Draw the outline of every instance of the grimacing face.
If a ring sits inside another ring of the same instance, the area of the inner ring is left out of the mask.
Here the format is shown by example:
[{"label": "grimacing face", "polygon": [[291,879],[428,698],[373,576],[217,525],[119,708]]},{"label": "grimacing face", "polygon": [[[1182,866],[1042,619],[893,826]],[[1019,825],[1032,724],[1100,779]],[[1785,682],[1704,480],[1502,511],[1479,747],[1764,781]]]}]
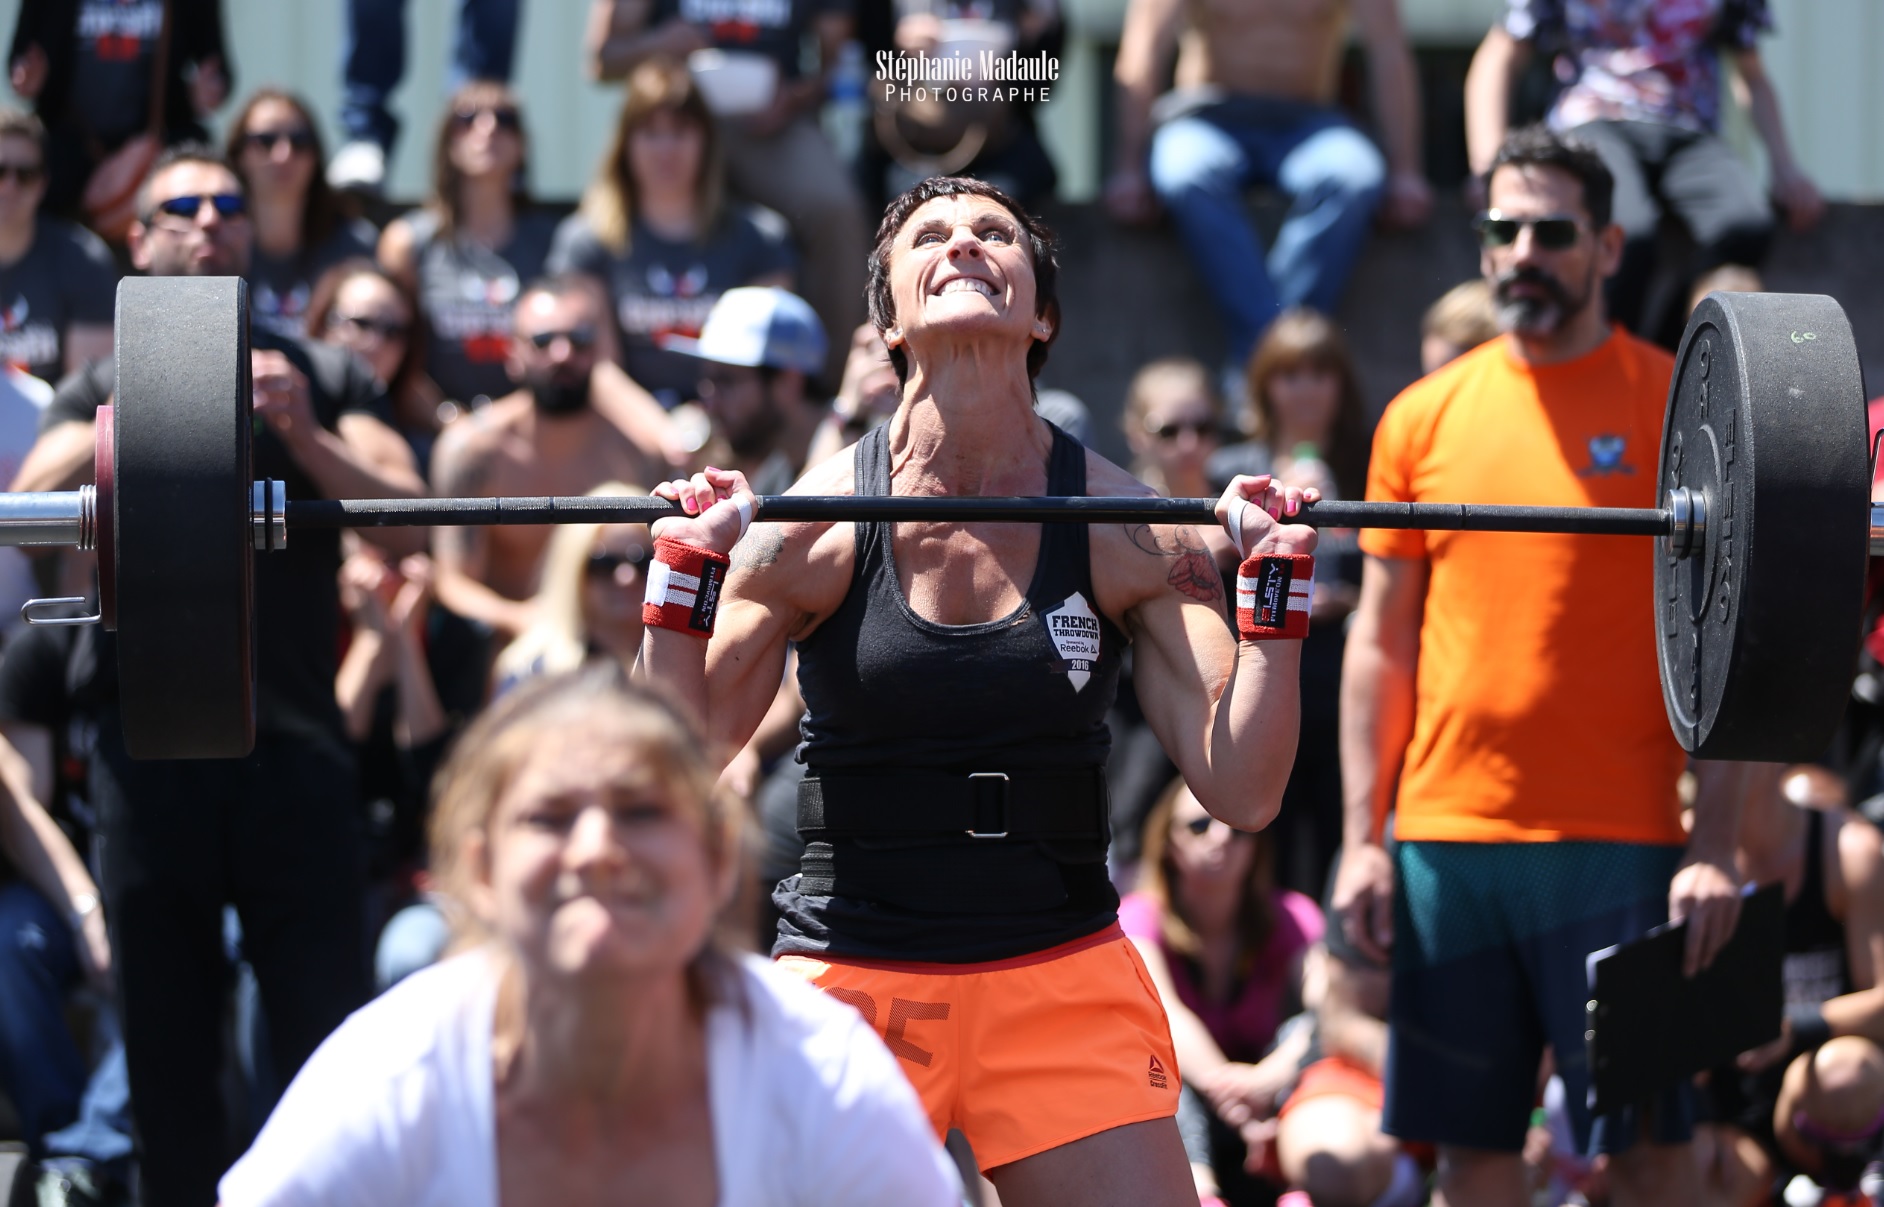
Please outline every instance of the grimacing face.
[{"label": "grimacing face", "polygon": [[886,345],[903,347],[920,361],[923,349],[937,340],[1008,336],[1023,348],[1052,334],[1051,323],[1037,315],[1033,265],[1024,230],[1012,212],[988,198],[967,194],[933,199],[915,210],[891,243],[889,277],[897,324],[884,334]]}]

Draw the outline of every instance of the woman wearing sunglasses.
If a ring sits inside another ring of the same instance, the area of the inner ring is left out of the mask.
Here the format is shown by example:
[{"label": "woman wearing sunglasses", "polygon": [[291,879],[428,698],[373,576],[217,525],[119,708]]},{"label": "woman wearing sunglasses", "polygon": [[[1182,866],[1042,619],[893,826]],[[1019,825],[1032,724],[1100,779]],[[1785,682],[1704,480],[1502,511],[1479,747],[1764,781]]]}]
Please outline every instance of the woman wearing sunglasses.
[{"label": "woman wearing sunglasses", "polygon": [[1169,785],[1145,821],[1139,888],[1120,902],[1119,924],[1135,944],[1163,1000],[1184,1085],[1177,1117],[1200,1197],[1239,1205],[1257,1186],[1244,1169],[1248,1138],[1260,1137],[1309,1050],[1306,1033],[1294,1028],[1278,1043],[1278,1026],[1301,1007],[1303,957],[1324,929],[1320,908],[1311,898],[1275,885],[1273,831],[1251,833],[1235,830],[1210,815],[1179,778]]},{"label": "woman wearing sunglasses", "polygon": [[429,339],[413,293],[372,259],[357,257],[337,264],[318,280],[306,310],[306,336],[349,348],[371,368],[388,392],[395,427],[412,447],[421,472],[429,476],[431,453],[442,426],[458,413],[455,405],[447,402],[424,368]]},{"label": "woman wearing sunglasses", "polygon": [[[493,672],[494,694],[501,694],[533,677],[573,670],[592,661],[611,659],[625,668],[632,666],[644,632],[641,614],[645,566],[651,556],[652,540],[643,524],[566,524],[558,527],[545,552],[540,587],[532,605],[536,621],[499,654]],[[629,496],[645,494],[645,488],[618,482],[606,482],[588,493],[599,496]]]},{"label": "woman wearing sunglasses", "polygon": [[514,307],[524,284],[543,274],[556,223],[553,217],[533,209],[527,186],[527,140],[516,95],[506,86],[489,81],[473,81],[456,90],[441,119],[435,144],[433,194],[424,207],[391,223],[379,240],[379,261],[415,292],[434,337],[428,355],[428,370],[447,398],[473,407],[508,393],[513,386],[506,370]]},{"label": "woman wearing sunglasses", "polygon": [[284,335],[303,335],[314,282],[329,268],[348,257],[372,256],[376,233],[364,222],[346,220],[338,211],[322,170],[324,154],[316,121],[302,99],[279,89],[266,88],[253,92],[228,126],[224,150],[245,183],[255,236],[248,278],[252,319]]}]

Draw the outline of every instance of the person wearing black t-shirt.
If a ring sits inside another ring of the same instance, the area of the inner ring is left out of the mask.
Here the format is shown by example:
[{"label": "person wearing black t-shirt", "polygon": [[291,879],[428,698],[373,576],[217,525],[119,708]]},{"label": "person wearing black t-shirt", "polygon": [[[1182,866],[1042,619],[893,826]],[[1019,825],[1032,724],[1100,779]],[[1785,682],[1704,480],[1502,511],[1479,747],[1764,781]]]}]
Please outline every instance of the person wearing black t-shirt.
[{"label": "person wearing black t-shirt", "polygon": [[[113,634],[99,634],[99,730],[89,779],[103,839],[102,882],[118,970],[145,1203],[213,1203],[226,1153],[218,1077],[225,970],[221,923],[224,902],[235,904],[244,928],[244,953],[258,976],[275,1071],[285,1083],[326,1035],[370,995],[362,914],[363,844],[356,772],[335,699],[339,532],[309,533],[255,562],[259,727],[254,753],[240,760],[134,761],[126,755],[118,707]],[[384,395],[362,364],[342,350],[276,335],[257,325],[252,332],[256,478],[285,480],[290,498],[411,496],[422,491],[407,445],[390,427]],[[238,275],[247,270],[252,238],[239,177],[213,150],[194,146],[165,154],[144,184],[130,243],[134,264],[152,275]],[[66,381],[48,408],[41,438],[21,475],[41,481],[70,481],[85,472],[96,408],[108,401],[116,368],[109,359]]]}]

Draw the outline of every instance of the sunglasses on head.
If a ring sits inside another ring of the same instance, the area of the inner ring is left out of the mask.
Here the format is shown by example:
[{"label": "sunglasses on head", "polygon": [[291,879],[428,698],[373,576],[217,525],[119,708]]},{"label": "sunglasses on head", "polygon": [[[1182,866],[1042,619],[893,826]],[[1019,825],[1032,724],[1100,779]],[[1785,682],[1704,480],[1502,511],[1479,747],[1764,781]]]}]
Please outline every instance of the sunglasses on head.
[{"label": "sunglasses on head", "polygon": [[525,337],[539,350],[547,350],[559,339],[566,339],[574,350],[586,350],[592,347],[597,339],[594,327],[584,324],[565,330],[555,330],[536,332]]},{"label": "sunglasses on head", "polygon": [[330,313],[327,323],[329,330],[336,330],[346,327],[360,333],[373,335],[385,341],[404,339],[409,331],[409,324],[361,315],[347,315],[337,312]]},{"label": "sunglasses on head", "polygon": [[0,182],[10,178],[25,186],[31,186],[44,177],[43,165],[11,164],[0,163]]},{"label": "sunglasses on head", "polygon": [[1531,227],[1536,245],[1547,250],[1564,250],[1575,244],[1580,234],[1581,224],[1577,218],[1566,216],[1553,216],[1531,219],[1507,218],[1494,211],[1487,211],[1474,218],[1473,227],[1484,248],[1504,248],[1515,243],[1522,228]]},{"label": "sunglasses on head", "polygon": [[246,133],[243,137],[244,146],[258,149],[271,154],[280,143],[285,142],[297,153],[311,151],[314,146],[314,138],[311,132],[305,129],[256,131]]},{"label": "sunglasses on head", "polygon": [[479,117],[487,113],[491,115],[498,129],[514,132],[520,130],[521,124],[520,114],[516,109],[507,107],[485,107],[483,108],[456,110],[452,115],[453,122],[460,130],[467,130],[475,125]]},{"label": "sunglasses on head", "polygon": [[646,548],[635,546],[623,551],[596,551],[588,557],[585,568],[586,576],[593,578],[612,578],[618,569],[624,566],[642,567],[649,559],[650,553]]},{"label": "sunglasses on head", "polygon": [[246,214],[246,201],[243,195],[235,193],[176,196],[153,206],[153,215],[160,214],[190,220],[197,218],[205,201],[212,204],[217,214],[224,218],[232,218]]},{"label": "sunglasses on head", "polygon": [[1175,440],[1187,430],[1200,439],[1218,436],[1221,432],[1215,420],[1205,419],[1185,421],[1173,421],[1154,427],[1148,426],[1148,431],[1158,439],[1166,442]]}]

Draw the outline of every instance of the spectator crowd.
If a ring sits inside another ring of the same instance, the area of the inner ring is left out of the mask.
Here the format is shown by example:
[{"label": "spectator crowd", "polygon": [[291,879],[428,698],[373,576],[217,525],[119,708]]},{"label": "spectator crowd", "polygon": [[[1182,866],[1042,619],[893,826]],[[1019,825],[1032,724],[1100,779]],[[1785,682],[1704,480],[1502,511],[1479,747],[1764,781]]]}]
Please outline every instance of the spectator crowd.
[{"label": "spectator crowd", "polygon": [[[0,624],[0,1118],[25,1145],[37,1204],[310,1202],[356,1175],[396,1183],[435,1163],[454,1201],[530,1200],[562,1175],[461,1166],[492,1106],[447,1102],[430,1157],[396,1151],[397,1089],[346,1079],[409,1060],[444,1086],[514,1064],[549,1104],[594,1046],[660,1044],[556,1013],[571,957],[520,871],[546,841],[581,845],[587,805],[547,826],[513,792],[636,752],[704,838],[667,869],[687,886],[656,980],[605,999],[624,1014],[705,993],[709,1047],[759,1100],[850,1076],[848,1106],[808,1105],[785,1141],[716,1081],[712,1109],[722,1203],[754,1202],[774,1172],[819,1202],[882,1202],[999,1201],[969,1160],[942,1161],[892,1063],[850,1016],[809,1017],[763,964],[779,925],[771,889],[801,866],[800,695],[793,661],[749,743],[711,763],[664,707],[609,678],[635,666],[656,542],[644,525],[574,524],[311,532],[257,561],[259,738],[246,760],[142,763],[125,753],[111,632]],[[1121,926],[1165,1008],[1181,1086],[1176,1119],[1199,1202],[1234,1205],[1873,1203],[1884,1189],[1884,851],[1878,717],[1859,709],[1823,767],[1688,767],[1664,725],[1648,619],[1597,644],[1561,617],[1644,613],[1648,559],[1622,538],[1322,530],[1301,660],[1299,741],[1279,816],[1255,834],[1213,817],[1179,772],[1124,671],[1108,716],[1109,871]],[[778,495],[898,412],[909,355],[865,305],[875,218],[886,198],[931,175],[976,176],[1030,207],[1052,196],[1056,173],[1027,103],[952,118],[872,98],[855,146],[834,145],[819,117],[856,62],[968,46],[1051,53],[1064,35],[1053,0],[591,0],[581,69],[620,88],[620,113],[572,210],[532,195],[530,100],[509,83],[522,0],[464,0],[425,199],[401,212],[381,194],[400,126],[386,105],[405,62],[404,0],[350,0],[336,153],[304,98],[239,73],[216,0],[49,0],[21,5],[8,65],[24,109],[0,108],[0,459],[11,491],[68,490],[90,480],[98,407],[112,402],[114,289],[123,275],[245,277],[250,307],[256,476],[286,480],[290,498],[633,495],[714,466]],[[1826,206],[1792,149],[1758,43],[1773,25],[1766,0],[1503,0],[1463,83],[1480,274],[1434,300],[1417,331],[1424,374],[1378,415],[1364,401],[1355,359],[1379,333],[1343,330],[1340,300],[1375,229],[1438,222],[1422,159],[1420,81],[1395,0],[1129,0],[1116,65],[1115,145],[1102,208],[1121,227],[1170,223],[1174,264],[1214,306],[1223,340],[1133,367],[1119,424],[1137,481],[1169,498],[1214,498],[1244,474],[1324,497],[1651,507],[1670,354],[1692,304],[1711,289],[1756,290],[1777,222],[1809,229]],[[1583,1043],[1586,954],[1684,917],[1698,969],[1732,933],[1740,885],[1786,886],[1783,1035],[1639,1109],[1591,1118]],[[426,1020],[417,973],[496,935],[520,953],[508,971],[457,971],[450,1001],[502,1000],[496,1037]],[[0,619],[37,596],[97,598],[91,554],[0,549]],[[717,984],[757,1000],[758,1029],[825,1054],[801,1067],[731,1043]],[[1240,551],[1231,530],[1200,529],[1204,597],[1237,599]],[[1764,185],[1721,137],[1723,105],[1745,104],[1772,168]],[[1073,395],[1038,389],[1039,415],[1089,445],[1096,419]],[[1351,26],[1366,64],[1368,112],[1341,105],[1340,62]],[[1252,187],[1281,193],[1287,213],[1265,241],[1246,206]],[[1519,83],[1540,63],[1555,81],[1547,110],[1524,116]],[[824,1185],[792,1144],[860,1172]],[[1682,261],[1657,265],[1665,222],[1687,228]],[[1674,303],[1646,306],[1656,271],[1680,283]],[[514,1127],[588,1127],[550,1108]],[[485,880],[460,854],[483,842]]]}]

